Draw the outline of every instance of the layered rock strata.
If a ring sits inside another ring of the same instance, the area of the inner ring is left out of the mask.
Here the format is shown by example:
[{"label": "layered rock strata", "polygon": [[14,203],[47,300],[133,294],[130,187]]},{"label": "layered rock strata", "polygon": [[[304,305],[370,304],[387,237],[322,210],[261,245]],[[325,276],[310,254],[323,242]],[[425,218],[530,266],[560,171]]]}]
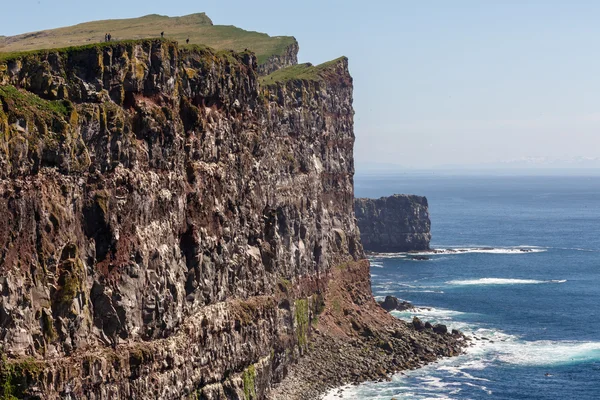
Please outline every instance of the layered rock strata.
[{"label": "layered rock strata", "polygon": [[366,251],[377,252],[403,252],[428,250],[431,237],[430,228],[431,224],[429,215],[427,198],[421,196],[396,194],[392,196],[375,199],[360,198],[355,200],[355,212],[363,246]]},{"label": "layered rock strata", "polygon": [[[274,384],[282,380],[319,335],[346,342],[357,334],[338,336],[330,322],[330,312],[355,332],[377,331],[389,322],[355,318],[356,328],[350,316],[364,313],[362,306],[377,307],[371,295],[369,275],[353,214],[353,129],[352,84],[345,57],[326,65],[309,78],[275,81],[260,87],[256,59],[252,53],[217,52],[206,48],[179,49],[174,41],[148,40],[103,44],[0,58],[0,343],[0,396],[33,399],[147,399],[260,399],[268,397]],[[357,269],[360,278],[348,307],[342,307],[328,296],[340,268]],[[417,333],[404,337],[406,359],[432,359],[452,352],[431,347],[422,354],[407,347]],[[454,343],[451,335],[442,337],[443,346]],[[404,323],[394,322],[399,329],[409,329]],[[394,368],[410,366],[399,362]]]}]

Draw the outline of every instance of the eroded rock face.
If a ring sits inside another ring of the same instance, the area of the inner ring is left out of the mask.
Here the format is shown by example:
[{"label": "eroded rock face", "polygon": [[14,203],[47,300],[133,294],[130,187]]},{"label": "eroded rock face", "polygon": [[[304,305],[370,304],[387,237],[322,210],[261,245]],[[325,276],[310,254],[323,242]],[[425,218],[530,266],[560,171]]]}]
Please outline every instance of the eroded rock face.
[{"label": "eroded rock face", "polygon": [[258,67],[258,71],[260,75],[266,75],[270,74],[275,71],[280,69],[298,64],[298,60],[297,56],[299,51],[299,46],[296,41],[288,46],[282,54],[278,54],[270,56],[265,62],[261,63]]},{"label": "eroded rock face", "polygon": [[430,229],[430,222],[427,199],[422,196],[396,194],[392,196],[375,199],[360,198],[355,200],[355,212],[363,246],[366,251],[379,252],[401,252],[429,250],[429,243],[431,238]]},{"label": "eroded rock face", "polygon": [[251,53],[229,54],[179,50],[175,42],[141,41],[35,54],[0,62],[0,351],[7,359],[0,372],[17,396],[51,399],[71,395],[79,399],[137,398],[179,398],[198,395],[207,398],[260,398],[284,373],[286,365],[304,351],[312,326],[303,318],[318,306],[318,296],[332,267],[364,257],[353,215],[353,129],[352,84],[345,58],[332,67],[331,78],[308,81],[292,81],[259,88],[256,60]]},{"label": "eroded rock face", "polygon": [[[307,80],[290,79],[260,87],[254,54],[179,49],[175,43],[156,40],[106,44],[32,54],[0,61],[0,394],[10,397],[37,399],[311,399],[332,385],[383,377],[388,373],[460,353],[463,337],[416,329],[384,312],[372,298],[369,273],[354,218],[352,82],[345,57],[320,69]],[[331,365],[343,366],[339,373]]]}]

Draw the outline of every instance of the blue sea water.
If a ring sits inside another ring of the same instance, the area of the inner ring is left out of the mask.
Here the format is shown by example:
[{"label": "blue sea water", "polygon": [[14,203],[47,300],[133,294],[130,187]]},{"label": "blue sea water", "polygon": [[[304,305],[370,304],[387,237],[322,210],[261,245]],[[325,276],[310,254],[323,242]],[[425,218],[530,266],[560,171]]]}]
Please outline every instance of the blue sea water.
[{"label": "blue sea water", "polygon": [[426,261],[418,261],[405,254],[375,255],[371,257],[373,294],[379,298],[391,294],[420,306],[415,312],[396,313],[397,317],[410,320],[415,314],[424,320],[442,323],[478,338],[464,355],[394,376],[390,382],[368,383],[330,392],[329,399],[600,399],[600,177],[497,177],[473,176],[406,175],[394,177],[356,177],[356,197],[378,197],[398,193],[420,194],[428,197],[432,224],[432,247],[438,249],[463,249],[461,253],[433,254]]}]

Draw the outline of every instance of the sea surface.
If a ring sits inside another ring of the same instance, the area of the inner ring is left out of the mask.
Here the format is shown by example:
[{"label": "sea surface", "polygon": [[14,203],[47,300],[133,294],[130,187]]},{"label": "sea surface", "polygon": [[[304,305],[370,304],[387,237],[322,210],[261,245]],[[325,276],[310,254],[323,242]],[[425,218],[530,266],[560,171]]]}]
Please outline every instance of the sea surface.
[{"label": "sea surface", "polygon": [[333,390],[326,399],[600,399],[600,177],[568,177],[446,176],[424,174],[390,177],[356,176],[356,197],[377,197],[400,193],[426,195],[429,201],[432,224],[432,247],[438,249],[461,249],[459,253],[430,254],[428,261],[413,260],[409,254],[381,254],[371,256],[372,290],[379,300],[386,295],[393,295],[419,306],[414,312],[394,313],[397,317],[410,321],[415,314],[421,319],[444,324],[478,338],[463,356],[442,360],[421,369],[394,376],[390,382],[370,383]]}]

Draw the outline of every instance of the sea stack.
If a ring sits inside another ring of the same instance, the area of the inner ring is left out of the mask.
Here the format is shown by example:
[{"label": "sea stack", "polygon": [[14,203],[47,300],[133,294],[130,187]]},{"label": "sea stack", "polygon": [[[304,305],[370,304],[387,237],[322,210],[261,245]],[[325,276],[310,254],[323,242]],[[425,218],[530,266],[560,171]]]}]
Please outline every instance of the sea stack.
[{"label": "sea stack", "polygon": [[355,212],[362,242],[365,251],[376,252],[397,252],[424,251],[428,250],[431,237],[430,228],[431,224],[429,215],[427,198],[423,196],[396,194],[391,196],[378,199],[359,198],[355,200]]}]

